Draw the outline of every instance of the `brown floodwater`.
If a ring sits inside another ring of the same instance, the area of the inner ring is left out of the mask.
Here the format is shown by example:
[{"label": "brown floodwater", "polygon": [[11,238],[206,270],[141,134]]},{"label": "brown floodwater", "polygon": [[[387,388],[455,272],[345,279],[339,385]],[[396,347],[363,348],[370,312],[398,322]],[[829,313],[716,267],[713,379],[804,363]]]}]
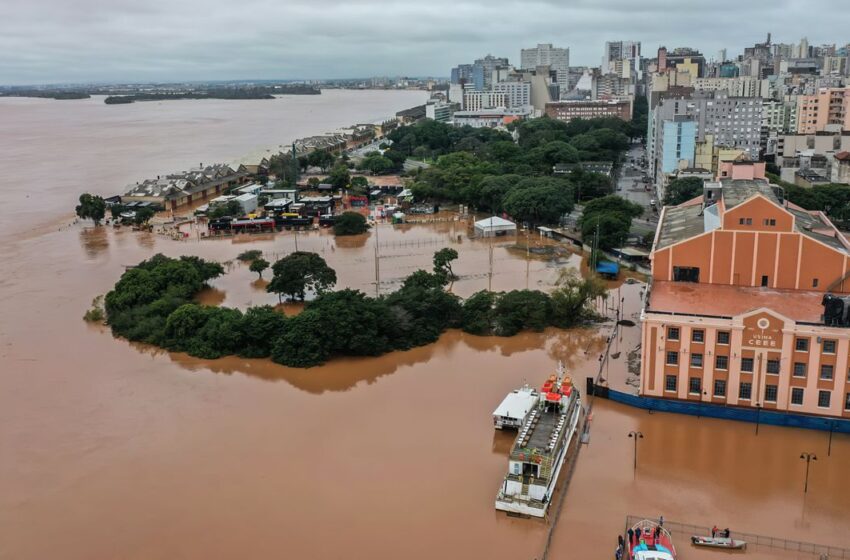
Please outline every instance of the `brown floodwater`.
[{"label": "brown floodwater", "polygon": [[[511,435],[493,431],[490,414],[506,393],[526,381],[537,384],[561,359],[578,381],[595,374],[608,331],[584,329],[521,334],[513,338],[476,337],[450,330],[436,344],[374,358],[340,359],[312,369],[289,369],[264,360],[203,360],[113,338],[107,328],[80,320],[93,298],[107,292],[126,267],[159,251],[169,255],[193,254],[227,263],[227,273],[198,297],[207,304],[241,306],[278,302],[236,256],[247,248],[263,250],[269,260],[294,251],[295,235],[178,242],[147,233],[69,225],[29,234],[32,216],[6,213],[2,226],[21,235],[4,235],[0,299],[0,558],[29,559],[172,558],[464,558],[531,559],[540,556],[549,524],[497,515],[492,504],[505,471]],[[590,444],[582,449],[553,541],[552,558],[609,558],[627,514],[664,515],[667,519],[848,546],[850,438],[835,435],[831,457],[826,457],[827,434],[763,427],[755,438],[752,425],[642,412],[604,401],[594,403]],[[453,291],[463,297],[481,289],[550,288],[564,266],[580,266],[580,258],[565,251],[548,258],[530,257],[510,239],[493,242],[493,271],[490,275],[490,242],[469,239],[464,221],[428,225],[382,226],[362,237],[336,240],[325,231],[298,234],[298,248],[317,251],[337,270],[340,285],[375,293],[375,238],[379,241],[381,293],[395,289],[406,274],[431,265],[432,252],[447,245],[459,250]],[[134,168],[134,156],[117,148],[99,153],[109,169]],[[803,504],[801,450],[819,453]],[[623,286],[626,316],[637,314],[639,286]],[[636,477],[627,431],[643,430]],[[42,173],[28,151],[14,173]],[[62,218],[45,209],[61,207],[47,186],[44,219]],[[680,544],[684,560],[707,557]],[[614,343],[627,347],[638,327],[634,327]],[[614,379],[624,362],[619,359],[608,374]]]}]

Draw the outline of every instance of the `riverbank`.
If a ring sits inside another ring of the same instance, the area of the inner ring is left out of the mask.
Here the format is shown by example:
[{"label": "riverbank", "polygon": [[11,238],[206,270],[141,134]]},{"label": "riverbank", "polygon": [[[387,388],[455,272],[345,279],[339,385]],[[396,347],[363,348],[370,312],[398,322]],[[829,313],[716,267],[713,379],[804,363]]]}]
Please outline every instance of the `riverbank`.
[{"label": "riverbank", "polygon": [[292,141],[359,122],[376,122],[402,109],[423,103],[428,93],[419,91],[329,90],[321,95],[283,96],[274,101],[252,100],[187,100],[180,103],[136,103],[116,108],[103,104],[103,96],[58,102],[47,99],[1,97],[0,103],[0,166],[6,171],[0,193],[0,203],[4,208],[4,218],[0,223],[0,236],[13,243],[32,231],[51,232],[60,226],[72,212],[80,193],[85,192],[106,196],[121,192],[137,181],[211,161],[236,162],[249,153],[255,161],[287,149]]}]

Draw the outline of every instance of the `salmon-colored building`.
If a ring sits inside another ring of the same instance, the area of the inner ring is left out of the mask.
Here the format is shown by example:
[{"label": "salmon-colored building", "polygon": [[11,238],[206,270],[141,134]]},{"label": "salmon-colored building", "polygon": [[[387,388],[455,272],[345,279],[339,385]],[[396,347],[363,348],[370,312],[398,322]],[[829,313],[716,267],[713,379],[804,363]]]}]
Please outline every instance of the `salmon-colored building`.
[{"label": "salmon-colored building", "polygon": [[[828,326],[824,320],[824,295],[850,294],[850,245],[823,213],[807,211],[784,200],[782,189],[758,179],[725,179],[705,185],[704,195],[688,202],[662,210],[651,255],[652,279],[642,314],[642,368],[640,393],[646,396],[837,417],[850,418],[850,384],[848,354],[850,347],[850,326]],[[848,325],[846,319],[828,317],[831,325]],[[739,175],[730,167],[726,176]]]}]

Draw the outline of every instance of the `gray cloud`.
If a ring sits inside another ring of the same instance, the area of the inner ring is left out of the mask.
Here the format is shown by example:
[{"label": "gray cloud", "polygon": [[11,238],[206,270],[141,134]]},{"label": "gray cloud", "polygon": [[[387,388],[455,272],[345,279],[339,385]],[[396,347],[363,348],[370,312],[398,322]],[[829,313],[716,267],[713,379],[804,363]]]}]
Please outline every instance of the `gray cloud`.
[{"label": "gray cloud", "polygon": [[475,0],[1,0],[0,5],[0,84],[103,81],[361,77],[376,75],[447,76],[451,66],[491,53],[518,61],[520,49],[543,41],[570,48],[572,65],[599,65],[605,40],[641,40],[645,56],[652,56],[658,45],[695,47],[710,56],[726,46],[733,55],[772,32],[775,42],[797,42],[806,35],[811,44],[850,42],[844,14],[846,0],[749,0],[677,0],[535,0],[529,1]]}]

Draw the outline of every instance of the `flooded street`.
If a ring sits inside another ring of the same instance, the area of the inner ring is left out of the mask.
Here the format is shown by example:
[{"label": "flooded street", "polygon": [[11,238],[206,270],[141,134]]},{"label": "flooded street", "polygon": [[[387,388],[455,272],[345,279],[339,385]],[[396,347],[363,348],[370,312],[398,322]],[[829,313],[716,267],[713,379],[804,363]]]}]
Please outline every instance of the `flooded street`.
[{"label": "flooded street", "polygon": [[[513,338],[475,337],[451,330],[432,345],[373,358],[343,359],[312,369],[289,369],[264,360],[203,360],[114,339],[108,329],[81,320],[92,299],[108,291],[127,267],[158,252],[172,256],[195,255],[231,264],[200,298],[204,303],[242,307],[278,301],[235,256],[248,249],[261,249],[270,261],[295,250],[295,235],[176,242],[153,234],[68,224],[31,233],[34,216],[28,211],[4,220],[4,273],[0,277],[0,559],[334,558],[474,558],[530,560],[541,556],[549,524],[497,515],[492,503],[506,470],[512,433],[493,433],[491,413],[507,392],[526,382],[538,385],[562,360],[582,390],[586,376],[595,376],[606,341],[603,331],[586,329],[521,334]],[[850,547],[849,437],[836,434],[828,458],[826,433],[762,426],[756,438],[752,424],[648,413],[598,399],[593,406],[590,443],[582,449],[553,540],[550,558],[610,559],[627,514],[663,516],[670,520]],[[580,258],[565,251],[558,258],[530,257],[511,240],[494,242],[490,275],[490,242],[469,240],[465,221],[382,227],[365,235],[337,241],[325,231],[298,235],[298,249],[319,252],[338,273],[338,285],[375,293],[375,241],[380,255],[380,293],[388,293],[417,268],[430,268],[433,252],[447,245],[459,251],[452,291],[463,297],[481,289],[551,288],[562,266],[580,266]],[[101,155],[108,171],[97,171],[93,155],[91,191],[114,191],[101,173],[145,174],[147,168],[170,170],[178,161],[148,161],[130,172],[134,158],[120,151]],[[48,184],[40,217],[58,221],[78,189]],[[686,535],[675,535],[683,560],[721,556],[691,549]],[[818,453],[803,503],[803,450]],[[16,163],[15,174],[30,169],[33,182],[51,176],[32,159]],[[637,472],[633,474],[630,430],[641,430]],[[624,289],[626,316],[637,312],[636,288]],[[13,189],[1,196],[16,209]],[[747,558],[790,557],[752,552]]]}]

